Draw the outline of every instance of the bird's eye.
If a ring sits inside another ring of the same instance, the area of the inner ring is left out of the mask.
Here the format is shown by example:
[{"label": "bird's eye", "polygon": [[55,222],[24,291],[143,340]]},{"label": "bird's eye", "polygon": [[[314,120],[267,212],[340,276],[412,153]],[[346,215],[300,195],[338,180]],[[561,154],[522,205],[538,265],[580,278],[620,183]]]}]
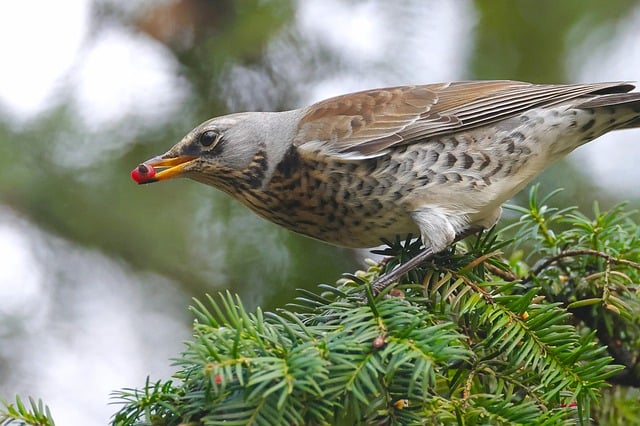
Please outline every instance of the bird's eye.
[{"label": "bird's eye", "polygon": [[218,142],[221,136],[221,135],[218,131],[208,130],[204,132],[199,136],[199,141],[202,146],[209,147],[214,144]]}]

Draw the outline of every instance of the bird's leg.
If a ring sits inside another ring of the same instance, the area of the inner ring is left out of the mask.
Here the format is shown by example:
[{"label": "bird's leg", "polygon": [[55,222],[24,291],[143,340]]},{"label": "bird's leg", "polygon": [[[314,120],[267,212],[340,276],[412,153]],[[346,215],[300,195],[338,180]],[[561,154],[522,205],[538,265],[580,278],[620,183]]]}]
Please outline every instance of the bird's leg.
[{"label": "bird's leg", "polygon": [[435,256],[435,254],[430,247],[427,247],[416,256],[404,263],[399,265],[394,269],[378,277],[372,284],[372,290],[374,295],[378,294],[400,278],[421,264],[429,260]]},{"label": "bird's leg", "polygon": [[[427,247],[416,256],[404,263],[399,265],[394,269],[377,278],[372,284],[372,290],[374,295],[378,294],[412,270],[427,261],[433,258],[435,254],[431,248]],[[482,230],[475,227],[466,230],[457,235],[452,243],[453,244],[469,236],[477,233]]]}]

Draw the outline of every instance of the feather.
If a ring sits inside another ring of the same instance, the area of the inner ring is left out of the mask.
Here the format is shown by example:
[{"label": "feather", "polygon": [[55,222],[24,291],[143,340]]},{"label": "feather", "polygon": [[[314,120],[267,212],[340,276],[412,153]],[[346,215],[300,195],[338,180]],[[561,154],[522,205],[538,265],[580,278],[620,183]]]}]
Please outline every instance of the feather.
[{"label": "feather", "polygon": [[475,81],[411,86],[402,86],[371,90],[330,98],[308,107],[299,123],[294,143],[302,153],[319,152],[346,160],[378,157],[394,147],[424,141],[430,138],[468,130],[515,116],[531,109],[554,106],[574,100],[576,107],[586,108],[617,103],[621,99],[637,100],[637,94],[625,94],[635,87],[626,82],[562,85],[539,85],[514,81]]}]

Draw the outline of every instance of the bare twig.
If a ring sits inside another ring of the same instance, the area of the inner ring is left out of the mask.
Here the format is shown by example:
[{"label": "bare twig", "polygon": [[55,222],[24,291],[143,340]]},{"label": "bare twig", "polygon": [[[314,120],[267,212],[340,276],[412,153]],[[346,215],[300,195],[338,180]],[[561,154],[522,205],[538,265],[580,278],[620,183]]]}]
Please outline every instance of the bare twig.
[{"label": "bare twig", "polygon": [[512,272],[503,270],[490,263],[486,262],[484,266],[490,273],[499,277],[508,282],[521,280],[521,278]]},{"label": "bare twig", "polygon": [[567,250],[549,258],[530,272],[529,276],[523,278],[523,283],[530,281],[533,277],[533,276],[538,274],[552,264],[564,258],[582,256],[586,255],[589,256],[596,256],[604,259],[614,264],[626,265],[635,269],[640,270],[640,264],[635,262],[624,259],[619,259],[606,253],[595,250],[587,249],[581,249],[579,250]]}]

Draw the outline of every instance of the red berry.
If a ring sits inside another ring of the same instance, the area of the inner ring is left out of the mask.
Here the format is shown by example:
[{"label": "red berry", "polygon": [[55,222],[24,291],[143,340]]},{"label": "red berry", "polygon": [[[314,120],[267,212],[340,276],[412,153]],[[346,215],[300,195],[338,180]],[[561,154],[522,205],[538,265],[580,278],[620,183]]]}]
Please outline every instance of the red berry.
[{"label": "red berry", "polygon": [[144,183],[150,180],[155,176],[156,172],[152,166],[144,164],[141,164],[131,171],[131,176],[134,181],[138,183]]}]

